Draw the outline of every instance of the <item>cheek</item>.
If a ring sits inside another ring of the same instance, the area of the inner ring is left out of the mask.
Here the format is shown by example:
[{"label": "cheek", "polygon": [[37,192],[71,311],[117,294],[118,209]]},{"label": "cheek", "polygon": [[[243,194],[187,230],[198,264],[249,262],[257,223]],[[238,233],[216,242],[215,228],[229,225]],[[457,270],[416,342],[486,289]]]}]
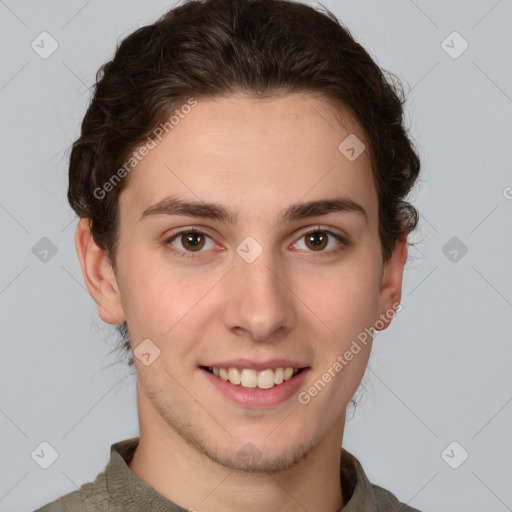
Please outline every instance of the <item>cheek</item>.
[{"label": "cheek", "polygon": [[379,279],[376,268],[369,265],[350,265],[345,268],[331,269],[321,274],[317,274],[315,278],[302,283],[298,289],[297,296],[306,298],[305,303],[316,317],[321,320],[320,325],[324,325],[326,333],[339,350],[350,340],[366,328],[370,327],[375,322],[378,307]]},{"label": "cheek", "polygon": [[173,351],[178,349],[178,340],[184,340],[183,331],[187,332],[190,338],[199,325],[198,319],[204,317],[204,309],[209,300],[206,296],[208,292],[220,277],[212,274],[199,276],[185,268],[179,269],[148,262],[152,261],[149,254],[146,258],[142,255],[136,260],[132,259],[132,265],[126,265],[124,285],[122,292],[125,298],[123,304],[132,336],[138,339],[148,338],[153,340],[164,350],[172,338]]}]

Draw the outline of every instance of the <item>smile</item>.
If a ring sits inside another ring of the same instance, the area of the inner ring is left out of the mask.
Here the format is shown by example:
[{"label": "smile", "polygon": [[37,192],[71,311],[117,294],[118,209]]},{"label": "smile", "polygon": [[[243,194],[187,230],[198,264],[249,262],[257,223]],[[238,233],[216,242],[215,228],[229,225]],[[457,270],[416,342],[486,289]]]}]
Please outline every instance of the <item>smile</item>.
[{"label": "smile", "polygon": [[287,381],[302,371],[304,368],[281,367],[259,371],[247,368],[238,368],[232,367],[228,368],[210,367],[204,367],[205,370],[214,375],[237,386],[245,388],[257,388],[265,390],[278,386]]}]

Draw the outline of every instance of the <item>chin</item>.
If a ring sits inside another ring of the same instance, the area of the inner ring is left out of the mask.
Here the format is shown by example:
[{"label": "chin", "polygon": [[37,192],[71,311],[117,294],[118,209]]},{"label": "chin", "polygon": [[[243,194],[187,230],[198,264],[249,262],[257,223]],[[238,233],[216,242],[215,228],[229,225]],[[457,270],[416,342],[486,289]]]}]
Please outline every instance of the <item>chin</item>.
[{"label": "chin", "polygon": [[256,442],[248,441],[235,451],[224,455],[206,453],[211,460],[231,470],[243,473],[262,473],[271,474],[290,469],[303,460],[312,449],[311,445],[299,444],[280,449],[276,447],[265,447]]}]

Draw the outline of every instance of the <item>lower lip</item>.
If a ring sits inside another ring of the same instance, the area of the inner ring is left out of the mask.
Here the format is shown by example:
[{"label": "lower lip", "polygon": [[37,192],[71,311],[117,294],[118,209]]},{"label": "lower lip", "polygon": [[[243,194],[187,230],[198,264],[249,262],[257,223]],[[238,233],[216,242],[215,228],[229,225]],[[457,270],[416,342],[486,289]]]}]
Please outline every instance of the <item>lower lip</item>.
[{"label": "lower lip", "polygon": [[265,390],[258,388],[246,388],[232,383],[214,375],[201,367],[201,371],[212,384],[227,397],[232,401],[239,405],[250,408],[267,407],[278,405],[297,393],[299,388],[304,380],[310,368],[306,368],[288,380],[269,389]]}]

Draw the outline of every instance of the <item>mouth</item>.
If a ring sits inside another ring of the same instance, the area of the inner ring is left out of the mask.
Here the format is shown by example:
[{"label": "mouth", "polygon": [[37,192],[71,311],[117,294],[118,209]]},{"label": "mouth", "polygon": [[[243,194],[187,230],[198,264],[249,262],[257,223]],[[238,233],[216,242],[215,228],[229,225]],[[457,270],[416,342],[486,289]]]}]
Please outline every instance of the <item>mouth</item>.
[{"label": "mouth", "polygon": [[232,384],[241,388],[267,390],[280,386],[287,381],[291,380],[297,375],[308,369],[309,367],[298,368],[290,367],[284,367],[270,368],[259,371],[248,368],[241,368],[231,367],[227,368],[217,367],[201,366],[200,368],[205,371],[224,381],[230,382]]}]

